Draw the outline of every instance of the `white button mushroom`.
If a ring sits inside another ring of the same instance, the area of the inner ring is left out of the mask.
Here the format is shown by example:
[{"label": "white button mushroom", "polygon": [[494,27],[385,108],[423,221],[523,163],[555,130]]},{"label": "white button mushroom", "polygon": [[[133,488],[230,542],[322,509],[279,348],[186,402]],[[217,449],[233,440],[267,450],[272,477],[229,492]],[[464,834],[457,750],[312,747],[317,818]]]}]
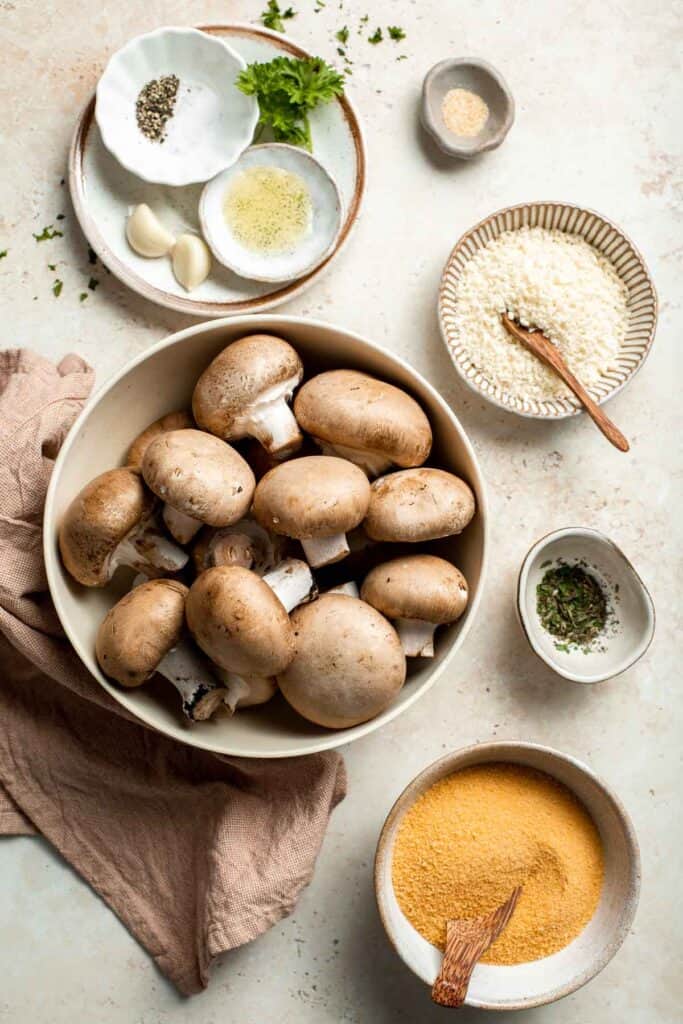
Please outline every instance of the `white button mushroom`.
[{"label": "white button mushroom", "polygon": [[308,456],[283,463],[267,473],[258,484],[254,493],[253,514],[264,527],[276,533],[300,540],[309,564],[315,568],[338,561],[350,551],[344,534],[361,523],[367,511],[370,494],[370,486],[364,473],[354,464],[339,458],[328,456]]},{"label": "white button mushroom", "polygon": [[228,441],[251,436],[259,440],[269,453],[282,457],[298,449],[302,442],[302,436],[288,402],[303,376],[303,366],[296,351],[284,339],[263,334],[244,337],[230,345],[214,359],[197,381],[193,396],[193,414],[199,426]]},{"label": "white button mushroom", "polygon": [[128,688],[142,686],[156,671],[167,679],[177,688],[182,700],[182,713],[192,721],[207,720],[223,703],[227,691],[214,678],[204,656],[189,643],[183,640],[185,603],[188,592],[186,587],[177,581],[159,579],[144,583],[131,591],[112,607],[101,624],[96,638],[96,656],[102,671],[121,685]]},{"label": "white button mushroom", "polygon": [[468,599],[468,588],[464,575],[453,565],[444,559],[427,554],[418,554],[390,560],[377,566],[368,573],[361,587],[361,597],[388,618],[393,620],[407,656],[434,657],[433,637],[437,626],[454,622],[464,613]]},{"label": "white button mushroom", "polygon": [[197,574],[213,566],[224,565],[236,565],[252,570],[261,577],[283,560],[286,541],[282,538],[265,529],[253,519],[244,518],[232,526],[221,529],[204,528],[192,548],[192,556]]},{"label": "white button mushroom", "polygon": [[339,455],[357,464],[371,477],[384,473],[394,464],[403,467],[420,466],[429,457],[432,441],[432,432],[426,415],[415,400],[399,388],[360,372],[341,369],[319,374],[305,383],[297,394],[294,404],[295,415],[301,427],[310,434],[326,454]]},{"label": "white button mushroom", "polygon": [[204,523],[217,527],[228,526],[240,520],[248,510],[255,487],[255,480],[252,471],[245,461],[230,445],[211,435],[195,429],[185,429],[161,433],[147,445],[142,464],[142,473],[148,487],[164,502],[164,519],[170,532],[179,543],[188,543]]},{"label": "white button mushroom", "polygon": [[101,587],[108,583],[118,566],[127,565],[148,576],[158,576],[179,571],[187,563],[188,555],[166,538],[157,528],[154,514],[156,503],[154,496],[147,491],[138,471],[127,467],[108,471],[95,478],[78,494],[67,509],[59,530],[59,547],[65,567],[76,580],[86,586]]},{"label": "white button mushroom", "polygon": [[147,204],[142,203],[136,206],[127,219],[126,234],[129,244],[138,254],[148,258],[157,258],[165,255],[170,252],[175,242],[175,237],[162,224]]},{"label": "white button mushroom", "polygon": [[451,473],[436,468],[417,468],[392,473],[373,482],[368,512],[363,524],[365,532],[372,540],[395,542],[423,542],[460,533],[470,523],[475,511],[475,500],[471,489],[463,480]]},{"label": "white button mushroom", "polygon": [[174,245],[172,253],[172,269],[177,280],[187,291],[191,291],[198,287],[209,276],[211,269],[211,259],[209,250],[203,239],[196,235],[190,234],[181,234]]},{"label": "white button mushroom", "polygon": [[382,615],[364,601],[337,594],[327,594],[312,603],[297,608],[292,614],[295,654],[289,665],[278,674],[278,684],[285,699],[304,717],[321,726],[338,729],[350,727],[373,718],[393,702],[405,681],[406,661],[397,633]]},{"label": "white button mushroom", "polygon": [[166,414],[148,425],[134,440],[129,447],[126,459],[127,465],[140,469],[145,452],[151,441],[161,434],[173,430],[193,428],[195,424],[189,411],[182,410]]}]

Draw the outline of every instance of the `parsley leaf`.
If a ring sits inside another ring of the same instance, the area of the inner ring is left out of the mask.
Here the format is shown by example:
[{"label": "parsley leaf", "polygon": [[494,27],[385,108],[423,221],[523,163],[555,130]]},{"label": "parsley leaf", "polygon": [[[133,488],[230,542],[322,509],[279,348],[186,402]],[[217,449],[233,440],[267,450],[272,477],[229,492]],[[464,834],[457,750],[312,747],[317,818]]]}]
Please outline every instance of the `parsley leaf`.
[{"label": "parsley leaf", "polygon": [[8,253],[8,249],[3,249],[5,250],[0,251],[0,259],[7,257]]},{"label": "parsley leaf", "polygon": [[59,297],[62,291],[63,283],[60,279],[56,279],[53,284],[52,290],[55,297]]},{"label": "parsley leaf", "polygon": [[85,301],[88,297],[88,293],[86,292],[81,292],[79,296],[79,301],[81,302]]},{"label": "parsley leaf", "polygon": [[40,234],[33,233],[34,239],[38,242],[42,242],[46,240],[50,240],[56,237],[63,237],[63,232],[56,229],[51,223],[50,225],[44,227]]},{"label": "parsley leaf", "polygon": [[335,37],[339,42],[345,45],[348,41],[349,35],[349,30],[347,26],[344,27],[336,32]]},{"label": "parsley leaf", "polygon": [[391,39],[398,42],[406,38],[406,33],[401,27],[397,26],[388,26],[387,29],[389,35]]},{"label": "parsley leaf", "polygon": [[259,104],[259,128],[270,127],[276,142],[283,142],[301,146],[311,151],[312,143],[308,113],[320,103],[326,103],[343,92],[343,77],[321,58],[298,59],[281,56],[267,63],[252,63],[237,78],[237,87],[246,94],[256,96]]},{"label": "parsley leaf", "polygon": [[372,35],[368,37],[368,40],[371,44],[376,45],[382,41],[383,37],[381,28],[377,27],[375,31]]},{"label": "parsley leaf", "polygon": [[284,32],[285,28],[283,22],[296,16],[296,13],[291,6],[283,11],[279,6],[278,0],[268,0],[267,8],[260,15],[261,21],[264,26],[270,29],[280,32]]}]

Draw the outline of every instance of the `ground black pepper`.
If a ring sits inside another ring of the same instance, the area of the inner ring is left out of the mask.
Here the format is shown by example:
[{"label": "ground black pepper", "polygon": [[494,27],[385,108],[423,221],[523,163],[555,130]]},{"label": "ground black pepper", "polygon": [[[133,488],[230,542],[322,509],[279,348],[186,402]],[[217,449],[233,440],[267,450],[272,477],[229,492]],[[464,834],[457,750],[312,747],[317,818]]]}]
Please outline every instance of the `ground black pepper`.
[{"label": "ground black pepper", "polygon": [[176,75],[172,74],[149,81],[141,90],[136,101],[136,118],[139,130],[150,140],[164,143],[166,136],[166,125],[169,119],[173,116],[180,82]]}]

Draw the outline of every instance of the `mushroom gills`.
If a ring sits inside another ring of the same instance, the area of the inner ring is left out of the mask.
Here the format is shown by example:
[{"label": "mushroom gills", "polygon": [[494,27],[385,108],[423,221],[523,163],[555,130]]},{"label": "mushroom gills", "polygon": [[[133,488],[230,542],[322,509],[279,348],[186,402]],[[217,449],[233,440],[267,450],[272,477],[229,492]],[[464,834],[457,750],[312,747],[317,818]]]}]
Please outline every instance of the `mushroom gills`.
[{"label": "mushroom gills", "polygon": [[158,578],[170,573],[179,572],[187,563],[189,555],[148,522],[141,524],[129,533],[117,547],[112,555],[110,563],[110,577],[120,565],[128,566],[150,578]]},{"label": "mushroom gills", "polygon": [[192,721],[207,721],[223,703],[227,691],[225,687],[214,678],[209,669],[207,660],[187,643],[180,643],[167,653],[155,670],[173,684],[182,697],[182,713]]},{"label": "mushroom gills", "polygon": [[348,555],[350,550],[345,534],[341,533],[328,537],[319,537],[301,540],[301,544],[309,565],[314,568],[319,568],[340,561]]},{"label": "mushroom gills", "polygon": [[387,472],[393,464],[383,453],[367,449],[350,447],[342,444],[331,443],[315,437],[313,439],[324,455],[337,456],[353,463],[363,470],[370,479],[375,478]]},{"label": "mushroom gills", "polygon": [[295,376],[279,383],[261,393],[256,401],[245,408],[235,420],[230,435],[236,439],[249,435],[255,437],[270,454],[282,459],[299,449],[303,441],[303,436],[288,402],[299,382],[299,377]]},{"label": "mushroom gills", "polygon": [[424,620],[417,619],[399,618],[394,621],[394,625],[397,631],[406,656],[411,657],[426,657],[430,658],[434,656],[434,635],[438,624]]},{"label": "mushroom gills", "polygon": [[288,613],[298,606],[314,599],[317,595],[317,587],[309,566],[305,561],[298,559],[290,558],[284,560],[274,569],[264,575],[263,580],[274,592]]},{"label": "mushroom gills", "polygon": [[242,520],[231,527],[217,531],[209,543],[207,554],[207,562],[211,565],[238,565],[251,570],[262,576],[277,565],[282,547],[281,539],[272,534],[255,521],[249,520]]},{"label": "mushroom gills", "polygon": [[169,531],[173,537],[179,544],[184,545],[190,542],[204,524],[199,520],[184,513],[166,503],[163,508],[163,519]]},{"label": "mushroom gills", "polygon": [[223,700],[230,712],[234,714],[237,709],[265,704],[274,696],[278,689],[276,680],[272,677],[242,676],[228,670],[218,667],[214,670],[224,686]]}]

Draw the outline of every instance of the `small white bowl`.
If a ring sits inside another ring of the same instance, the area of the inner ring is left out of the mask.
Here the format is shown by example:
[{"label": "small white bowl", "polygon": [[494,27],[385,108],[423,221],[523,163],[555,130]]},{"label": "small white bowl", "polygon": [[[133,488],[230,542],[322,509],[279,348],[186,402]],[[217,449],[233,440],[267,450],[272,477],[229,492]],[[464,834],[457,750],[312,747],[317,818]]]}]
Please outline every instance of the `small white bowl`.
[{"label": "small white bowl", "polygon": [[[420,112],[423,125],[443,152],[458,159],[469,159],[500,146],[506,137],[514,120],[515,109],[513,97],[504,79],[494,67],[484,60],[463,58],[450,58],[442,61],[432,67],[424,79]],[[461,88],[474,93],[483,99],[489,110],[489,116],[481,131],[474,137],[456,136],[449,130],[444,121],[441,109],[443,100],[448,91],[456,88]]]},{"label": "small white bowl", "polygon": [[[558,674],[574,682],[595,683],[617,676],[633,665],[646,652],[654,636],[655,614],[653,601],[643,582],[628,559],[614,543],[596,530],[584,528],[565,528],[545,536],[532,547],[523,562],[518,579],[516,604],[519,620],[532,650]],[[542,627],[536,609],[536,588],[547,569],[561,562],[569,564],[586,563],[586,570],[596,578],[605,592],[611,609],[610,622],[595,649],[585,653],[578,649],[558,650],[556,645],[558,641]]]},{"label": "small white bowl", "polygon": [[[342,225],[342,200],[337,184],[322,164],[304,149],[286,144],[269,143],[251,147],[242,154],[238,161],[207,184],[202,193],[199,208],[200,222],[204,236],[218,261],[241,276],[253,280],[270,282],[293,280],[313,271],[333,250]],[[248,249],[238,242],[225,220],[223,209],[226,192],[236,175],[256,166],[278,167],[298,175],[303,179],[310,192],[312,207],[311,228],[291,252],[276,254],[262,253]]]},{"label": "small white bowl", "polygon": [[[258,103],[254,97],[243,94],[235,85],[238,75],[246,66],[245,61],[222,39],[192,28],[167,27],[134,38],[111,58],[97,86],[95,115],[103,143],[125,168],[146,182],[178,186],[207,181],[233,162],[251,142],[258,119]],[[136,118],[136,101],[141,89],[151,80],[170,74],[178,75],[180,84],[174,115],[167,121],[165,142],[151,141],[138,129]]]},{"label": "small white bowl", "polygon": [[374,877],[378,909],[388,938],[403,962],[431,988],[440,968],[443,954],[420,935],[404,915],[397,902],[392,883],[393,847],[402,819],[414,802],[438,780],[460,769],[481,763],[502,762],[524,765],[546,773],[560,781],[581,800],[599,830],[604,850],[604,882],[596,913],[581,933],[565,949],[543,959],[511,966],[479,964],[473,970],[465,1005],[494,1011],[526,1009],[550,1003],[572,993],[597,975],[611,960],[627,936],[637,908],[640,885],[640,857],[636,836],[627,812],[612,791],[587,766],[567,755],[541,745],[502,741],[475,745],[452,752],[429,766],[410,783],[393,806],[382,829],[377,848]]}]

